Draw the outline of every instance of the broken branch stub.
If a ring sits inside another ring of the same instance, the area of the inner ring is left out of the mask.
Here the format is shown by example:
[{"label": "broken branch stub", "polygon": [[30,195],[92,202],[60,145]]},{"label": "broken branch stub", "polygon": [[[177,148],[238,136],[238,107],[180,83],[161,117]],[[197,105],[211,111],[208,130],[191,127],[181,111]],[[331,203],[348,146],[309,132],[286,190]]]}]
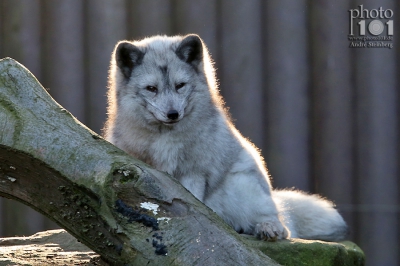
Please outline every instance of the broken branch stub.
[{"label": "broken branch stub", "polygon": [[27,69],[12,59],[2,59],[0,63],[0,195],[21,201],[49,217],[106,260],[114,265],[202,265],[206,264],[231,265],[278,265],[259,251],[248,247],[231,228],[226,225],[218,216],[196,199],[174,179],[129,156],[122,151],[106,141],[78,121],[66,110],[52,99],[47,92]]}]

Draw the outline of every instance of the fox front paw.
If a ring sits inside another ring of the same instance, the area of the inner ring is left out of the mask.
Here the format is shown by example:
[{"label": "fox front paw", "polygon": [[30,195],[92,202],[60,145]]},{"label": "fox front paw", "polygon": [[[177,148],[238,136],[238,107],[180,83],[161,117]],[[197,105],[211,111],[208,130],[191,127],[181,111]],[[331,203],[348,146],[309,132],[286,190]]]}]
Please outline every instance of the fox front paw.
[{"label": "fox front paw", "polygon": [[285,239],[289,237],[289,231],[278,221],[271,222],[271,221],[266,222],[258,223],[255,228],[255,235],[262,240],[271,241],[275,241],[281,239]]}]

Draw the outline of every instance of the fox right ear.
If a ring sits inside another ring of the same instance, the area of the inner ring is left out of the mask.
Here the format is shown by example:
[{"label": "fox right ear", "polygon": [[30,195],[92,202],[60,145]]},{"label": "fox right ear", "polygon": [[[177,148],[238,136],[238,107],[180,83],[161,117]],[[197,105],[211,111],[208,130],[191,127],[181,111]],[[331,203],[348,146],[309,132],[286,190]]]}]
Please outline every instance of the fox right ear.
[{"label": "fox right ear", "polygon": [[118,42],[115,52],[115,58],[117,66],[119,67],[125,78],[129,79],[132,71],[135,66],[140,65],[144,56],[144,53],[137,47],[131,43],[129,42],[124,41],[119,43]]}]

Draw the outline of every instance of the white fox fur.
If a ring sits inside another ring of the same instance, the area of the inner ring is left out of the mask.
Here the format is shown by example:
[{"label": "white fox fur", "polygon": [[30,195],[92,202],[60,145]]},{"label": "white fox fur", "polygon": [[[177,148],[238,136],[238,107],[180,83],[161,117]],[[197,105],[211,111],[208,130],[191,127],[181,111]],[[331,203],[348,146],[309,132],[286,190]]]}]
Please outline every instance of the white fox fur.
[{"label": "white fox fur", "polygon": [[213,65],[203,41],[196,35],[170,37],[157,36],[134,42],[122,41],[118,43],[112,55],[109,82],[109,97],[108,118],[105,129],[106,138],[118,147],[135,157],[177,178],[187,189],[219,215],[237,231],[256,235],[266,240],[284,239],[289,237],[335,241],[343,239],[346,234],[346,224],[331,202],[314,195],[309,195],[296,191],[272,191],[266,166],[257,148],[240,134],[229,119],[217,87]]}]

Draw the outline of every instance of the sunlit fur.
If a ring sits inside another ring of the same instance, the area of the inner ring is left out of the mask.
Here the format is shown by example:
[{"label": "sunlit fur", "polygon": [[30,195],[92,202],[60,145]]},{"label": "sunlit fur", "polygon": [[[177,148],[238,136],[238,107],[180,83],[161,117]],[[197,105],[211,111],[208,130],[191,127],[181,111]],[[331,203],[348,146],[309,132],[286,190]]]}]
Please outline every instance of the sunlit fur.
[{"label": "sunlit fur", "polygon": [[[121,75],[118,71],[118,67],[116,66],[115,55],[115,49],[114,49],[109,69],[108,90],[107,97],[108,95],[108,103],[107,112],[108,118],[104,129],[104,133],[107,134],[109,125],[113,124],[114,119],[117,114],[118,106],[117,95],[116,91],[122,79]],[[215,74],[214,63],[210,56],[206,46],[203,42],[203,62],[202,67],[206,78],[211,98],[217,108],[223,109],[224,102],[218,91],[218,86]],[[147,46],[151,45],[154,49],[167,51],[172,46],[176,46],[182,38],[182,36],[175,36],[171,37],[161,36],[155,36],[132,42],[135,46],[143,48],[145,50]],[[116,48],[121,43],[127,40],[117,43]],[[226,114],[225,112],[221,112]]]},{"label": "sunlit fur", "polygon": [[[131,155],[177,178],[181,184],[212,209],[237,231],[256,235],[264,239],[283,239],[291,236],[311,239],[334,240],[342,239],[346,232],[346,226],[342,218],[334,208],[332,203],[319,197],[295,191],[272,191],[267,169],[258,149],[240,134],[231,122],[217,87],[214,68],[206,47],[201,39],[196,35],[170,37],[157,36],[134,42],[123,41],[118,43],[112,55],[109,80],[109,94],[108,120],[105,129],[105,135],[108,140]],[[178,115],[172,118],[168,115],[172,110]]]}]

